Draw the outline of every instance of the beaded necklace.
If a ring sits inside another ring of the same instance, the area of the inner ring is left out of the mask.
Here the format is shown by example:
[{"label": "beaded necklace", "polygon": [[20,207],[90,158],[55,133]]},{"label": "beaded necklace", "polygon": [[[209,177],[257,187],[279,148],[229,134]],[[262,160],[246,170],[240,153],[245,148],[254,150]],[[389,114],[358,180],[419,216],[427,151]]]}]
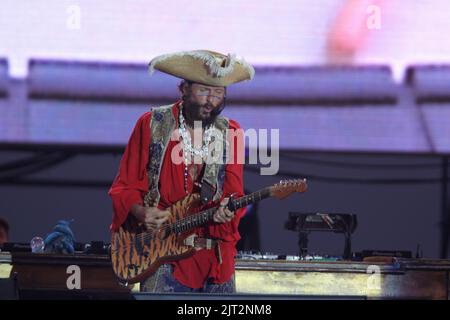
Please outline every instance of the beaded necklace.
[{"label": "beaded necklace", "polygon": [[183,141],[183,152],[185,164],[184,177],[184,183],[185,193],[188,194],[187,179],[188,181],[188,170],[189,160],[196,156],[201,158],[206,159],[209,149],[209,144],[210,144],[213,131],[213,127],[211,123],[206,129],[204,133],[203,139],[203,143],[201,148],[195,148],[192,143],[191,136],[186,127],[186,123],[182,112],[182,108],[180,108],[179,117],[179,129],[181,137]]}]

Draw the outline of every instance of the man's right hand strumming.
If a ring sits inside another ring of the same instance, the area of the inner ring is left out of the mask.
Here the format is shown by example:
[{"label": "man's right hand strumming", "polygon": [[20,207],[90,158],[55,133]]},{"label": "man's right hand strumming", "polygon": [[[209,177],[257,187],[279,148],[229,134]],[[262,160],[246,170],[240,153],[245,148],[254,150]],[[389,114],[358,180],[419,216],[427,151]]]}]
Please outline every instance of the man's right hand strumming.
[{"label": "man's right hand strumming", "polygon": [[144,224],[147,229],[151,230],[155,230],[160,228],[163,223],[167,221],[167,220],[171,214],[171,212],[167,210],[161,210],[156,207],[145,207],[141,205],[134,204],[131,209],[131,213],[136,217],[138,221]]}]

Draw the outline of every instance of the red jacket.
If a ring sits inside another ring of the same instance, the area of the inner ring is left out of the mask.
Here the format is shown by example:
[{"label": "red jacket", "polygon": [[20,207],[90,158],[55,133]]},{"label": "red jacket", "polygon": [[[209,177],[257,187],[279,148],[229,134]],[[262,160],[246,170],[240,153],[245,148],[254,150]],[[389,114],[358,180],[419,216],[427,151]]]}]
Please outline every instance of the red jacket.
[{"label": "red jacket", "polygon": [[[133,204],[143,204],[143,198],[148,190],[147,162],[149,157],[150,129],[151,112],[147,112],[139,118],[132,133],[120,163],[119,171],[109,191],[113,204],[114,211],[111,230],[116,231],[125,220]],[[245,207],[237,210],[234,217],[230,222],[221,224],[212,222],[206,226],[195,230],[197,234],[202,235],[209,234],[209,237],[223,240],[220,246],[223,264],[219,264],[215,249],[204,249],[197,251],[193,256],[173,263],[174,269],[174,277],[183,285],[193,288],[201,288],[208,278],[212,278],[214,283],[223,283],[229,280],[234,271],[234,257],[236,253],[235,245],[240,238],[238,231],[238,224],[245,211]],[[176,141],[169,141],[161,169],[159,186],[160,196],[159,208],[164,209],[185,197],[184,182],[184,163],[175,164],[170,160],[171,150],[180,142]],[[244,195],[243,188],[243,164],[237,164],[238,151],[243,159],[243,141],[238,144],[236,140],[230,146],[234,146],[234,161],[226,164],[223,191],[224,197],[235,193],[238,197]],[[241,128],[237,122],[229,120],[229,130],[235,130]],[[173,107],[174,116],[178,123],[179,101]],[[191,193],[193,189],[193,182],[188,174],[188,189]]]}]

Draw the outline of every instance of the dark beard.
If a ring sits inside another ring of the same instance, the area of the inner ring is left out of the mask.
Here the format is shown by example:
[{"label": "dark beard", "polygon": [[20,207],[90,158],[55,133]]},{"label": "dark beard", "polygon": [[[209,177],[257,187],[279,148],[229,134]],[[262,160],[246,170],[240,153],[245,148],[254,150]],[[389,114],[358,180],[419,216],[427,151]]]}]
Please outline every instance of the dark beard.
[{"label": "dark beard", "polygon": [[183,99],[183,115],[186,119],[186,123],[193,128],[194,126],[194,121],[202,121],[202,127],[204,128],[215,122],[216,118],[221,112],[223,103],[217,107],[213,109],[208,119],[202,119],[200,115],[200,109],[204,106],[212,106],[208,103],[201,105],[197,103],[190,101],[189,97],[185,98],[187,99]]}]

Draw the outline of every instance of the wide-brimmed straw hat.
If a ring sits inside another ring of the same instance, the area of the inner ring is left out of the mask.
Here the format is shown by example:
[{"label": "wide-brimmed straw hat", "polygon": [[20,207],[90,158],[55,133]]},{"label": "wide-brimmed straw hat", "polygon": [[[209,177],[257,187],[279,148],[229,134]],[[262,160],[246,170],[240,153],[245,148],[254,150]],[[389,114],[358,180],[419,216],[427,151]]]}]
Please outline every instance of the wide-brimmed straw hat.
[{"label": "wide-brimmed straw hat", "polygon": [[254,68],[244,60],[236,58],[236,56],[231,54],[225,55],[220,53],[207,50],[193,50],[161,55],[153,59],[149,64],[149,71],[151,75],[156,69],[162,72],[187,80],[212,86],[227,86],[231,84],[246,80],[251,80],[254,75]]}]

